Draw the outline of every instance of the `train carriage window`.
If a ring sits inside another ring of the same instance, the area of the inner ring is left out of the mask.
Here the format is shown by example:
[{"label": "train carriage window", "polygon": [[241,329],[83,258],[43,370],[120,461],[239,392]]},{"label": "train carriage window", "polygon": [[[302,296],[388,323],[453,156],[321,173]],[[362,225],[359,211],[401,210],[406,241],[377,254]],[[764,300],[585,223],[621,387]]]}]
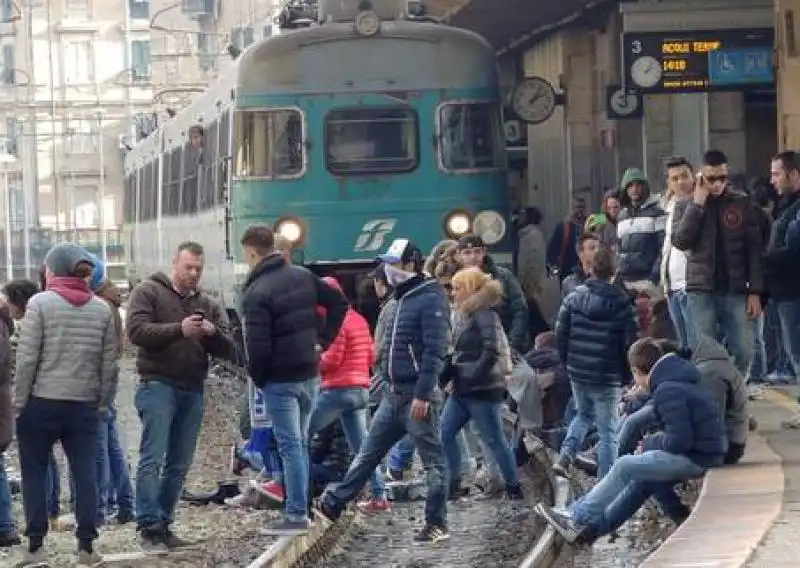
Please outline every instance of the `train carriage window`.
[{"label": "train carriage window", "polygon": [[419,159],[418,128],[418,120],[416,112],[412,109],[404,108],[388,109],[384,108],[351,108],[331,111],[326,118],[325,131],[326,161],[327,167],[332,173],[340,175],[398,173],[413,171],[417,166]]},{"label": "train carriage window", "polygon": [[201,162],[202,158],[202,147],[196,147],[192,142],[188,142],[184,145],[183,152],[183,181],[181,187],[180,214],[195,214],[197,211],[199,171],[202,166]]},{"label": "train carriage window", "polygon": [[213,207],[216,183],[215,178],[215,166],[217,158],[217,140],[218,126],[216,121],[206,126],[205,145],[203,151],[203,158],[201,166],[202,175],[200,180],[201,186],[199,193],[199,198],[198,209],[202,211]]},{"label": "train carriage window", "polygon": [[237,111],[235,124],[236,146],[236,176],[244,178],[275,178],[300,177],[304,169],[303,120],[301,113],[295,110],[283,109],[275,110]]},{"label": "train carriage window", "polygon": [[171,216],[178,215],[180,209],[181,175],[181,166],[182,148],[176,148],[171,152],[164,155],[166,162],[164,165],[164,180],[162,198],[162,216]]},{"label": "train carriage window", "polygon": [[499,107],[493,103],[452,103],[443,105],[439,111],[439,157],[441,165],[445,170],[455,171],[496,169],[502,167],[503,150],[502,145],[500,113]]}]

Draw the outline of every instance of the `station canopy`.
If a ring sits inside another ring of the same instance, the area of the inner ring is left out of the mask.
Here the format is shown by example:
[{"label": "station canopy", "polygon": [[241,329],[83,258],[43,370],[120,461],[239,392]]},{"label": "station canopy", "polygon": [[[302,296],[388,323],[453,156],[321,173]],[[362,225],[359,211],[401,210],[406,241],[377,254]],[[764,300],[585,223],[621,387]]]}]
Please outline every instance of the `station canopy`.
[{"label": "station canopy", "polygon": [[426,4],[433,15],[449,14],[449,24],[474,31],[485,37],[499,52],[507,51],[526,41],[553,31],[577,18],[588,9],[609,3],[613,0],[427,0]]}]

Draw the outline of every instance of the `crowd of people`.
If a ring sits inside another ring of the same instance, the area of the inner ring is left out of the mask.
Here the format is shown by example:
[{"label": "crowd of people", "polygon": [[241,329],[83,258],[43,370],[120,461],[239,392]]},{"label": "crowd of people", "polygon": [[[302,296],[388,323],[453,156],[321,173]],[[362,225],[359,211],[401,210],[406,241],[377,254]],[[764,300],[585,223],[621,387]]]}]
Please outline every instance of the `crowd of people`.
[{"label": "crowd of people", "polygon": [[[780,348],[794,376],[800,371],[800,267],[794,262],[800,247],[800,155],[782,152],[770,164],[775,195],[744,191],[731,183],[726,156],[709,150],[698,169],[680,156],[666,161],[666,192],[657,197],[642,170],[626,170],[620,191],[605,194],[602,213],[586,216],[586,201],[576,200],[572,217],[557,227],[548,246],[540,230],[541,214],[532,207],[519,216],[516,272],[495,264],[479,235],[439,243],[427,258],[410,238],[395,239],[364,283],[379,304],[349,303],[352,283],[318,275],[291,262],[291,245],[263,224],[249,227],[240,240],[249,269],[239,307],[243,353],[221,306],[199,288],[205,260],[201,245],[189,241],[177,247],[171,274],[154,274],[131,291],[124,328],[119,291],[107,280],[104,263],[77,245],[62,242],[48,253],[40,284],[18,279],[6,284],[0,312],[0,460],[16,434],[21,466],[27,566],[45,565],[44,538],[57,527],[61,489],[52,447],[58,441],[69,460],[79,566],[97,565],[103,559],[94,546],[101,524],[135,522],[144,549],[166,551],[189,544],[174,532],[175,512],[195,452],[204,412],[203,386],[213,359],[245,362],[249,386],[243,412],[242,443],[232,449],[231,470],[238,475],[247,467],[261,472],[256,491],[283,507],[284,517],[263,527],[264,535],[294,535],[307,533],[316,511],[335,521],[369,482],[368,498],[356,504],[367,515],[391,510],[386,483],[404,480],[419,455],[426,485],[425,520],[414,540],[431,544],[448,538],[447,501],[469,497],[475,485],[487,498],[524,499],[517,467],[527,460],[524,441],[535,440],[559,452],[553,472],[568,477],[576,465],[599,478],[594,488],[563,511],[539,503],[536,510],[569,541],[590,542],[617,529],[650,497],[678,524],[690,514],[674,490],[677,483],[702,476],[707,469],[739,462],[745,451],[749,427],[747,383],[767,378],[765,313],[780,322]],[[137,348],[135,408],[143,426],[134,485],[117,434],[115,400],[122,347],[126,340]],[[5,468],[0,466],[0,546],[22,544],[11,517]],[[548,278],[560,281],[562,302],[552,323],[543,307]],[[502,418],[505,404],[516,412],[517,422],[509,438]],[[249,505],[244,494],[228,504]]]}]

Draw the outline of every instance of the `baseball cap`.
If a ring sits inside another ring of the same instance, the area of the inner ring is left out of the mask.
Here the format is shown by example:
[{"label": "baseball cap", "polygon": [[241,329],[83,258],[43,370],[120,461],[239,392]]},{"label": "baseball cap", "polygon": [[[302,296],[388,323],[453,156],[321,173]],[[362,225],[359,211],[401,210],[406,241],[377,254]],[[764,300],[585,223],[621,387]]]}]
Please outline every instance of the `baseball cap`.
[{"label": "baseball cap", "polygon": [[378,260],[386,264],[407,263],[413,260],[422,258],[422,253],[418,246],[409,239],[400,238],[395,239],[384,254],[378,256]]},{"label": "baseball cap", "polygon": [[466,234],[459,238],[457,249],[462,250],[474,248],[484,248],[485,244],[483,240],[480,236],[472,234]]}]

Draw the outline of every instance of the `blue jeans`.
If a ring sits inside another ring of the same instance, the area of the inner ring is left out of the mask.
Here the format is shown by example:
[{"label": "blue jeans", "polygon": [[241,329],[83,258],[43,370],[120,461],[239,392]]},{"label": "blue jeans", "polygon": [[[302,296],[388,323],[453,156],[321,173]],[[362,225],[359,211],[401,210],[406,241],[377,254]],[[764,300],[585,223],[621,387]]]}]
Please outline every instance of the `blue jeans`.
[{"label": "blue jeans", "polygon": [[668,482],[672,483],[701,477],[706,470],[685,456],[656,450],[637,455],[628,455],[620,457],[614,464],[610,472],[595,485],[590,492],[575,502],[570,509],[572,517],[578,525],[601,526],[609,510],[618,498],[635,483],[658,482]]},{"label": "blue jeans", "polygon": [[780,322],[783,347],[788,357],[795,375],[800,378],[800,301],[786,301],[776,303],[776,309]]},{"label": "blue jeans", "polygon": [[605,512],[601,519],[595,519],[591,525],[595,532],[596,536],[603,536],[617,530],[640,509],[650,496],[666,515],[674,522],[678,524],[684,521],[691,511],[682,503],[675,491],[673,482],[635,482],[628,485]]},{"label": "blue jeans", "polygon": [[691,317],[689,311],[688,297],[686,291],[681,290],[677,291],[670,291],[667,297],[669,313],[677,334],[681,346],[688,347],[696,343],[694,326],[691,322]]},{"label": "blue jeans", "polygon": [[118,512],[126,515],[134,512],[134,495],[126,453],[121,443],[117,422],[117,409],[112,406],[110,416],[106,425],[107,429],[107,443],[106,447],[109,478],[108,484],[105,489],[100,492],[101,507],[108,507],[113,503],[118,508]]},{"label": "blue jeans", "polygon": [[413,397],[411,393],[388,392],[383,398],[372,420],[367,437],[340,485],[328,487],[322,497],[324,504],[336,513],[340,513],[348,503],[355,499],[376,468],[389,451],[406,433],[410,435],[418,451],[426,472],[427,492],[425,511],[426,524],[446,527],[447,470],[440,440],[438,408],[440,403],[432,402],[427,416],[419,422],[410,417],[410,408]]},{"label": "blue jeans", "polygon": [[[354,454],[358,452],[367,434],[367,408],[369,397],[368,388],[350,388],[328,389],[320,391],[314,410],[311,416],[308,435],[311,439],[314,434],[325,428],[338,419],[342,425],[345,437]],[[386,499],[386,492],[383,477],[377,467],[371,478],[372,497],[381,500]]]},{"label": "blue jeans", "polygon": [[570,424],[560,452],[561,456],[573,459],[581,447],[591,425],[595,423],[599,434],[598,457],[598,479],[602,478],[610,469],[617,455],[617,438],[619,426],[619,416],[617,408],[621,400],[622,390],[617,386],[598,386],[572,382],[572,390],[577,412]]},{"label": "blue jeans", "polygon": [[634,453],[638,444],[643,438],[648,428],[656,422],[656,416],[654,407],[652,403],[648,402],[638,410],[624,418],[621,424],[618,438],[619,442],[618,456],[621,456]]},{"label": "blue jeans", "polygon": [[[398,443],[393,446],[388,455],[387,462],[389,470],[402,471],[409,469],[412,465],[415,448],[413,440],[410,435],[405,435]],[[462,470],[470,468],[471,453],[464,429],[458,433],[456,439],[461,457],[461,464]],[[487,466],[493,467],[494,461],[487,458]]]},{"label": "blue jeans", "polygon": [[776,302],[772,300],[768,302],[765,315],[765,326],[764,330],[768,372],[775,373],[779,376],[786,377],[794,377],[795,373],[783,343],[783,334],[781,330],[781,323],[777,308]]},{"label": "blue jeans", "polygon": [[13,531],[15,527],[12,515],[11,504],[11,494],[9,485],[7,475],[4,453],[0,453],[0,534],[7,534]]},{"label": "blue jeans", "polygon": [[444,406],[441,419],[441,440],[449,471],[451,485],[456,486],[461,480],[462,453],[456,441],[456,436],[470,420],[477,430],[478,434],[492,454],[499,467],[506,485],[514,488],[519,487],[519,479],[514,455],[504,433],[501,413],[502,403],[464,397],[454,395],[449,397]]},{"label": "blue jeans", "polygon": [[[695,325],[695,342],[701,334],[714,338],[726,345],[735,365],[742,375],[746,377],[753,354],[753,345],[752,328],[746,313],[746,295],[726,295],[710,293],[700,293],[690,292],[688,296],[690,312]],[[723,338],[720,332],[725,333]],[[697,346],[693,343],[692,348]]]},{"label": "blue jeans", "polygon": [[266,410],[273,422],[273,431],[283,467],[283,480],[286,497],[285,502],[285,518],[291,522],[308,521],[309,503],[310,464],[309,449],[309,426],[319,387],[319,378],[313,378],[304,381],[296,382],[269,382],[263,388]]},{"label": "blue jeans", "polygon": [[765,342],[765,316],[762,312],[757,319],[749,320],[751,331],[754,337],[753,354],[749,370],[746,376],[748,382],[752,380],[763,380],[767,374],[767,358]]},{"label": "blue jeans", "polygon": [[180,389],[154,378],[139,382],[134,401],[142,426],[136,481],[136,502],[137,524],[139,529],[164,530],[174,521],[174,512],[184,485],[185,479],[193,460],[204,414],[204,400],[202,391]]}]

